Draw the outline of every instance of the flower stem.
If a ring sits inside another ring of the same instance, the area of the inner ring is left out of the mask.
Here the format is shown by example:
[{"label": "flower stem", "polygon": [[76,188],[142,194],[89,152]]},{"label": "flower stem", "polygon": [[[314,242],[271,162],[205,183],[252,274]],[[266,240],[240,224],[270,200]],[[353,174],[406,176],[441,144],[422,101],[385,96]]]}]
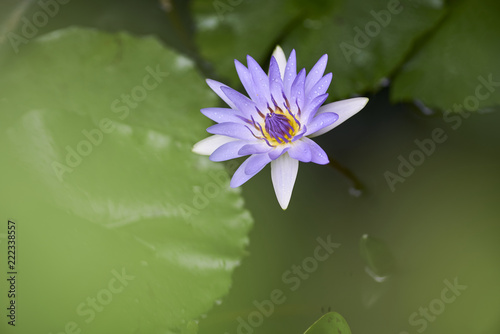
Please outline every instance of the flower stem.
[{"label": "flower stem", "polygon": [[349,189],[349,193],[355,197],[359,197],[362,193],[364,189],[363,185],[355,175],[347,168],[342,165],[336,160],[329,157],[329,161],[330,161],[328,165],[329,166],[334,169],[341,173],[342,175],[348,179],[351,184],[351,188]]}]

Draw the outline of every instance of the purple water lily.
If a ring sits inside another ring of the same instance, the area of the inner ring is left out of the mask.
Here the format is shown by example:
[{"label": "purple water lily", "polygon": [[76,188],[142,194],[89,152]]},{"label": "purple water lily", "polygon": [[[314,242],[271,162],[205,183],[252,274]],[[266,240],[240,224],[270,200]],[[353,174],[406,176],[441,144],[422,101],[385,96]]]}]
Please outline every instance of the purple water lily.
[{"label": "purple water lily", "polygon": [[326,133],[362,109],[369,100],[363,97],[349,99],[335,102],[322,106],[328,96],[326,92],[332,79],[332,73],[324,74],[327,62],[327,55],[322,56],[307,76],[304,68],[297,75],[295,50],[292,51],[287,62],[284,51],[278,46],[272,54],[268,76],[251,56],[247,56],[248,68],[235,59],[235,66],[240,79],[250,98],[219,82],[207,78],[207,83],[216,94],[225,101],[230,108],[208,108],[200,110],[204,115],[218,123],[206,129],[213,135],[194,145],[193,152],[210,156],[211,161],[224,161],[244,156],[250,155],[235,172],[230,183],[231,187],[238,187],[247,181],[271,162],[271,171],[272,181],[279,204],[284,210],[288,207],[298,170],[298,162],[313,162],[319,164],[329,164],[328,157],[324,150],[310,138]]}]

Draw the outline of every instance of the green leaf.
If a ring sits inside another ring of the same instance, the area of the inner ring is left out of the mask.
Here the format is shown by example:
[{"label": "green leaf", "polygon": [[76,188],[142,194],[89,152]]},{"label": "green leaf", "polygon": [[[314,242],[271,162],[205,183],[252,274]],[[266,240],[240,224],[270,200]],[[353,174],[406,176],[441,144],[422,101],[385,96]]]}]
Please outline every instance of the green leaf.
[{"label": "green leaf", "polygon": [[[238,191],[229,188],[229,178],[223,167],[191,152],[192,144],[206,136],[205,128],[211,123],[198,112],[201,107],[215,105],[216,99],[189,60],[164,47],[154,38],[139,39],[126,34],[110,34],[84,29],[69,29],[52,33],[29,43],[3,70],[0,80],[0,147],[4,163],[0,177],[2,221],[12,218],[18,225],[19,283],[19,331],[25,333],[59,333],[75,326],[87,333],[195,333],[197,325],[192,320],[207,312],[230,289],[232,272],[244,255],[252,220]],[[6,282],[2,280],[1,291],[7,291]]]},{"label": "green leaf", "polygon": [[437,23],[444,12],[442,0],[426,0],[406,2],[394,0],[348,0],[324,1],[314,5],[307,5],[302,1],[268,1],[264,0],[244,1],[232,7],[229,0],[218,0],[228,6],[218,10],[212,3],[199,0],[194,2],[193,8],[196,14],[197,26],[199,31],[197,41],[202,54],[213,63],[218,74],[225,78],[230,78],[227,82],[233,85],[238,82],[232,59],[238,59],[246,64],[245,56],[248,54],[257,59],[265,69],[269,63],[269,56],[277,43],[281,44],[287,54],[293,49],[297,50],[298,66],[309,70],[325,52],[329,57],[328,71],[334,74],[333,87],[330,91],[331,97],[344,98],[370,90],[376,90],[400,65],[410,51],[414,42]]},{"label": "green leaf", "polygon": [[395,260],[392,252],[385,242],[377,238],[365,234],[361,237],[360,244],[360,255],[366,264],[368,273],[375,279],[380,282],[390,275],[394,273],[395,267]]},{"label": "green leaf", "polygon": [[[498,91],[500,84],[500,64],[498,58],[500,51],[500,45],[498,41],[498,33],[500,26],[498,15],[500,8],[498,1],[490,0],[482,1],[463,0],[451,2],[451,9],[449,14],[438,30],[429,37],[426,42],[401,70],[394,80],[392,92],[392,100],[397,101],[418,99],[428,106],[442,110],[463,111],[472,111],[500,104],[500,95]],[[492,85],[483,84],[491,80],[497,84]]]},{"label": "green leaf", "polygon": [[338,5],[329,11],[325,11],[320,15],[310,17],[297,27],[282,43],[285,50],[297,49],[299,59],[301,66],[310,69],[323,54],[327,53],[329,57],[329,65],[326,72],[332,72],[334,77],[330,94],[336,98],[345,98],[368,91],[373,91],[385,84],[388,77],[398,68],[412,48],[416,40],[435,25],[443,14],[443,1],[439,0],[435,1],[361,0],[337,1]]},{"label": "green leaf", "polygon": [[273,1],[258,0],[254,1],[234,0],[219,0],[213,1],[195,0],[192,5],[192,9],[196,23],[197,30],[196,41],[199,47],[202,57],[210,61],[215,68],[217,74],[226,82],[235,85],[239,82],[234,65],[234,58],[246,63],[246,55],[250,54],[256,60],[267,65],[271,54],[280,35],[290,28],[290,24],[298,20],[301,15],[300,8],[292,1],[281,0]]},{"label": "green leaf", "polygon": [[310,327],[306,330],[304,334],[351,334],[351,331],[348,325],[346,320],[339,314],[335,312],[329,312],[323,316],[318,320]]}]

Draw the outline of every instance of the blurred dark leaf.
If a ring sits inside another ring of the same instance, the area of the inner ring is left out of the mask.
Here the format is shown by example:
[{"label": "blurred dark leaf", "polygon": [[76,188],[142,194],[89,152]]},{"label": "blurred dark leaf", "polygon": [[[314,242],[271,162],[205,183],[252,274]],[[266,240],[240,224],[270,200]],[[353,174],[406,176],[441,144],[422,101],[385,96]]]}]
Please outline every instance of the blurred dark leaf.
[{"label": "blurred dark leaf", "polygon": [[[329,54],[329,64],[327,70],[334,73],[333,88],[329,93],[336,98],[342,98],[376,89],[395,71],[412,48],[414,41],[435,25],[444,13],[442,1],[413,1],[401,2],[393,0],[352,1],[340,0],[327,2],[322,5],[306,6],[304,2],[292,1],[268,1],[264,0],[244,1],[233,1],[223,0],[212,2],[197,0],[193,5],[198,31],[197,41],[202,55],[212,62],[219,74],[231,84],[237,83],[237,78],[232,59],[237,59],[245,63],[245,56],[249,54],[260,62],[266,69],[269,62],[268,58],[276,44],[281,44],[287,54],[294,48],[297,52],[299,68],[305,67],[309,70],[324,53]],[[223,7],[216,7],[214,3],[222,3]]]},{"label": "blurred dark leaf", "polygon": [[401,70],[395,78],[392,91],[392,100],[397,101],[418,99],[430,107],[457,112],[477,110],[500,104],[500,95],[497,91],[500,87],[500,44],[498,40],[498,34],[500,30],[500,2],[493,0],[477,1],[471,0],[451,1],[451,10],[445,21],[440,25],[439,29],[428,38],[422,46]]}]

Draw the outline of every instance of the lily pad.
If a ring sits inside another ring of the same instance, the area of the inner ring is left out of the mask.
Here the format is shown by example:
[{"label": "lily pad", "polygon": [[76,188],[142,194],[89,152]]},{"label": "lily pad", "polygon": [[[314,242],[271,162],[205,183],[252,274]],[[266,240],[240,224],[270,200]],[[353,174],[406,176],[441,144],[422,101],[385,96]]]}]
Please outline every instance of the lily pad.
[{"label": "lily pad", "polygon": [[338,313],[334,312],[329,312],[316,321],[312,326],[308,328],[304,334],[351,334],[350,328],[343,316]]},{"label": "lily pad", "polygon": [[301,11],[294,1],[279,0],[273,1],[257,0],[253,1],[235,0],[219,0],[213,1],[195,0],[192,4],[192,10],[197,28],[196,41],[199,47],[201,55],[212,63],[217,74],[227,83],[234,85],[239,82],[236,73],[233,60],[237,59],[243,61],[248,53],[261,64],[269,63],[269,57],[275,47],[279,37],[291,28],[292,23],[301,20]]},{"label": "lily pad", "polygon": [[[334,74],[333,87],[329,93],[335,98],[343,98],[377,89],[382,85],[387,83],[387,78],[399,67],[414,45],[415,41],[437,24],[444,13],[442,0],[399,1],[395,0],[350,0],[322,1],[305,7],[303,1],[268,1],[264,0],[244,1],[219,0],[212,2],[196,0],[193,5],[198,31],[197,43],[203,56],[212,62],[218,74],[229,79],[228,83],[234,84],[238,82],[232,59],[243,61],[248,53],[264,66],[268,64],[270,55],[276,44],[281,44],[287,53],[296,48],[299,67],[310,69],[323,54],[329,54],[328,71]],[[217,7],[214,3],[225,3],[226,7]]]},{"label": "lily pad", "polygon": [[[136,38],[127,34],[110,34],[92,30],[73,28],[54,32],[32,41],[5,65],[0,80],[0,146],[4,164],[0,178],[2,220],[13,219],[18,226],[19,274],[19,319],[14,331],[25,333],[87,332],[92,333],[136,333],[195,332],[196,324],[192,321],[209,310],[230,289],[232,272],[244,255],[252,220],[238,191],[229,188],[229,177],[223,167],[191,152],[192,144],[205,136],[205,128],[210,124],[199,112],[200,108],[216,104],[215,97],[188,59],[166,48],[154,38]],[[7,292],[6,281],[2,279],[1,290]]]},{"label": "lily pad", "polygon": [[375,91],[384,85],[388,84],[388,79],[401,64],[412,48],[417,39],[436,25],[444,13],[443,1],[423,1],[373,0],[369,1],[361,0],[337,1],[337,6],[332,7],[330,11],[323,11],[320,15],[310,16],[300,25],[284,40],[283,45],[286,49],[296,48],[302,51],[298,53],[302,64],[307,68],[311,68],[321,55],[327,53],[329,57],[329,65],[326,70],[334,74],[333,87],[330,92],[334,98],[344,98],[370,91]]},{"label": "lily pad", "polygon": [[397,101],[409,101],[418,100],[431,108],[437,108],[445,111],[460,112],[475,111],[500,104],[500,67],[498,59],[500,52],[500,45],[498,41],[498,33],[500,26],[498,15],[500,8],[498,1],[490,0],[482,1],[462,0],[450,2],[450,12],[437,31],[432,34],[405,65],[395,78],[392,91],[392,100]]}]

